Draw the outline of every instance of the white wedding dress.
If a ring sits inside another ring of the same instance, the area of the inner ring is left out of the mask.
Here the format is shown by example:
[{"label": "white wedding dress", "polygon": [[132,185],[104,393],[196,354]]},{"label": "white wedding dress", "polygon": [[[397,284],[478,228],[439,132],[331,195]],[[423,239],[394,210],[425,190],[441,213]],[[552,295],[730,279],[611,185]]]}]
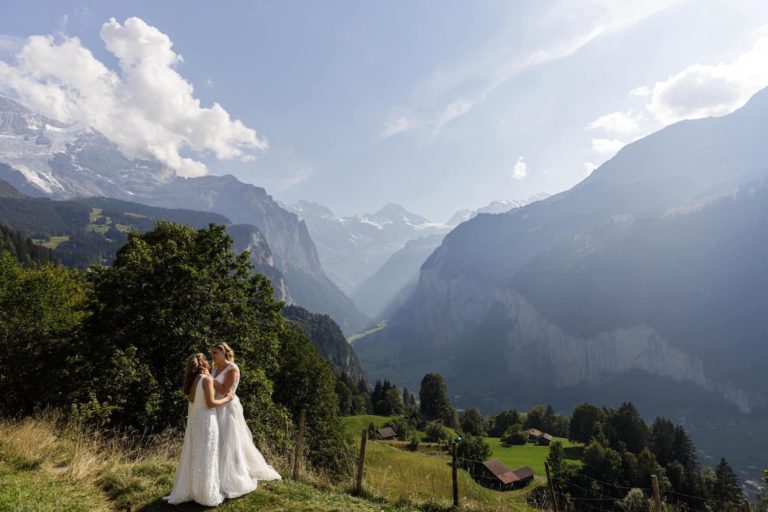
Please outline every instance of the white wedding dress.
[{"label": "white wedding dress", "polygon": [[219,464],[219,429],[216,409],[207,407],[202,386],[203,378],[199,378],[197,383],[194,402],[188,403],[188,415],[181,457],[177,468],[175,480],[171,494],[163,498],[171,504],[177,504],[189,501],[193,501],[206,506],[218,506],[225,498],[220,487]]},{"label": "white wedding dress", "polygon": [[[254,444],[251,432],[244,419],[243,409],[238,397],[236,395],[233,400],[218,408],[216,412],[218,418],[219,432],[218,468],[221,491],[227,498],[235,498],[256,490],[258,480],[280,480],[281,476],[269,465]],[[220,373],[217,368],[215,376],[216,381],[223,385],[226,373],[238,367],[234,363],[230,363]],[[239,370],[231,389],[235,393],[239,382]]]}]

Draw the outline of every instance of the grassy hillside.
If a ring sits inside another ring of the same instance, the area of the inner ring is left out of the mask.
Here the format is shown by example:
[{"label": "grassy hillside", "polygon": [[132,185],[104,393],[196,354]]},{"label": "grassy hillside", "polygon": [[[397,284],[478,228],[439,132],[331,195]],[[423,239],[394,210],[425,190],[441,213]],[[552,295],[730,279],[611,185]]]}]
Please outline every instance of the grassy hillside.
[{"label": "grassy hillside", "polygon": [[[319,475],[307,474],[303,481],[285,481],[260,484],[256,491],[242,498],[227,501],[213,510],[191,504],[172,506],[166,504],[160,499],[171,491],[180,449],[180,436],[152,443],[127,435],[120,439],[104,440],[94,433],[86,434],[73,429],[61,428],[53,418],[16,421],[0,421],[0,511],[79,512],[126,510],[130,504],[132,511],[186,511],[219,510],[228,512],[251,511],[314,511],[399,512],[418,510],[406,503],[394,504],[351,496],[343,488],[335,489]],[[284,475],[289,473],[285,460],[276,460],[277,469]]]},{"label": "grassy hillside", "polygon": [[[125,510],[129,505],[133,511],[196,511],[204,509],[194,504],[169,506],[160,499],[171,491],[180,449],[181,436],[151,441],[130,435],[108,440],[94,434],[59,426],[54,418],[16,421],[0,421],[0,510],[41,511],[96,511]],[[432,511],[450,510],[451,501],[451,475],[450,458],[435,444],[423,443],[417,452],[408,451],[404,442],[369,441],[367,450],[363,497],[350,496],[351,481],[332,484],[320,475],[308,473],[299,481],[286,481],[261,484],[256,492],[239,499],[227,501],[215,509],[234,512],[251,510],[272,511]],[[469,511],[535,511],[525,502],[529,492],[545,480],[539,471],[548,452],[547,448],[532,446],[502,448],[496,439],[489,439],[495,455],[512,467],[528,464],[538,473],[534,484],[520,490],[502,493],[479,486],[464,469],[459,471],[459,487],[462,509]],[[389,419],[381,416],[357,416],[344,419],[348,435],[359,437],[359,432],[371,422],[381,426]],[[289,474],[288,460],[270,458],[283,475]]]},{"label": "grassy hillside", "polygon": [[[524,466],[528,466],[532,468],[537,476],[545,475],[544,463],[549,454],[549,447],[530,444],[516,446],[504,447],[499,438],[488,438],[486,439],[492,450],[493,454],[493,458],[497,458],[502,461],[505,465],[511,469],[515,469]],[[561,442],[566,451],[566,457],[581,450],[582,445],[578,443],[574,443],[564,438],[555,438],[555,440]],[[581,461],[576,459],[568,458],[567,460],[569,464],[580,465]]]},{"label": "grassy hillside", "polygon": [[[411,503],[423,508],[448,509],[452,500],[451,459],[437,444],[422,442],[417,452],[408,451],[406,442],[396,441],[369,441],[367,445],[364,484],[365,491],[371,495],[391,503]],[[537,473],[534,483],[520,490],[505,492],[498,492],[481,486],[463,469],[459,471],[459,492],[462,508],[466,510],[506,511],[511,510],[519,511],[538,510],[527,505],[526,499],[531,490],[545,482],[543,464],[549,450],[545,447],[533,447],[517,452],[496,445],[493,455],[507,461],[523,461],[519,465],[530,465]],[[358,451],[360,431],[372,422],[380,427],[387,421],[387,417],[366,415],[343,418],[347,433],[355,436]]]}]

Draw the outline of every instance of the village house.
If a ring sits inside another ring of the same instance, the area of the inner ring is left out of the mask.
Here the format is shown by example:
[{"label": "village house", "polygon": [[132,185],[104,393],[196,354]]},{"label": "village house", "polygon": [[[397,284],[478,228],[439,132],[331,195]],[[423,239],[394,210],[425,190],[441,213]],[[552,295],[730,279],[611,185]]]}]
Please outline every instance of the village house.
[{"label": "village house", "polygon": [[377,432],[378,439],[383,440],[393,440],[397,438],[397,435],[393,428],[388,426],[384,426],[386,427],[379,428]]},{"label": "village house", "polygon": [[491,459],[473,467],[472,475],[475,480],[482,485],[496,490],[503,491],[510,490],[526,486],[533,480],[534,472],[530,467],[524,466],[513,471],[508,468],[499,459]]},{"label": "village house", "polygon": [[553,440],[553,436],[552,436],[537,429],[532,428],[527,431],[528,435],[528,442],[545,446],[549,446]]}]

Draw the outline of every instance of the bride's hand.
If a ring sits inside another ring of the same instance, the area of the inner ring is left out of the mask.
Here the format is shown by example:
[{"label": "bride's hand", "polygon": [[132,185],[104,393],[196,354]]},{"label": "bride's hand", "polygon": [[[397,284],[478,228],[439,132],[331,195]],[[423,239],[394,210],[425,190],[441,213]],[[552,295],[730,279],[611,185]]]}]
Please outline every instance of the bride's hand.
[{"label": "bride's hand", "polygon": [[226,396],[230,401],[234,399],[235,395],[235,393],[231,390],[227,392]]}]

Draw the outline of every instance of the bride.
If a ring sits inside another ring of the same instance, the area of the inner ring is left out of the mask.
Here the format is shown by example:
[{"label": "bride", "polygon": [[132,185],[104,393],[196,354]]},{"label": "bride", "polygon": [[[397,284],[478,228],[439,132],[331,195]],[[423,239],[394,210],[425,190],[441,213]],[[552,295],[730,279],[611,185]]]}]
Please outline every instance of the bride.
[{"label": "bride", "polygon": [[[269,465],[254,444],[251,432],[245,421],[242,406],[238,397],[234,394],[234,399],[215,411],[218,418],[219,436],[218,465],[221,492],[228,498],[239,497],[256,489],[258,480],[280,480],[281,476]],[[227,343],[221,342],[211,346],[211,354],[215,367],[213,384],[218,396],[225,396],[229,393],[235,394],[241,373],[234,361],[234,353]]]},{"label": "bride", "polygon": [[188,401],[188,415],[181,457],[177,468],[175,480],[171,494],[163,498],[171,504],[177,504],[193,500],[201,505],[216,506],[224,500],[225,496],[221,489],[218,463],[220,446],[219,442],[220,432],[215,409],[232,402],[234,398],[234,393],[225,393],[222,398],[215,398],[213,380],[208,373],[210,366],[204,355],[198,352],[187,359],[184,372],[183,389]]}]

